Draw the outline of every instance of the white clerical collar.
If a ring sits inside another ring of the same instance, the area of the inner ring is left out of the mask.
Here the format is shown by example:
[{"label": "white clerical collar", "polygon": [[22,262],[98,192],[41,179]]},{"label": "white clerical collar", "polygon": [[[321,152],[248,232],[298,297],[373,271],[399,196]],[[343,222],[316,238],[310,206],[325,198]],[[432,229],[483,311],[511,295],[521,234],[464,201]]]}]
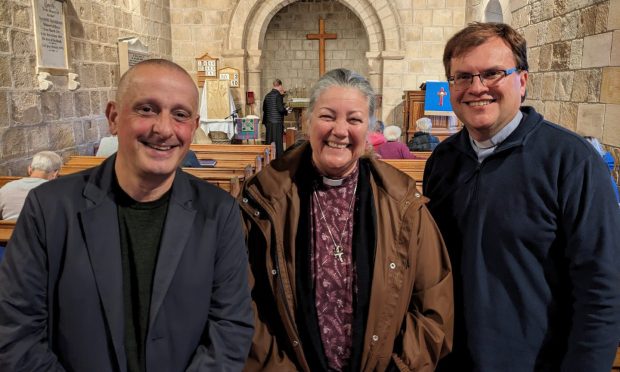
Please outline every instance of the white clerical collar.
[{"label": "white clerical collar", "polygon": [[478,156],[478,161],[481,162],[493,152],[497,146],[505,140],[518,126],[523,116],[522,112],[518,110],[514,118],[497,133],[491,138],[487,140],[481,141],[477,141],[470,137],[472,147]]},{"label": "white clerical collar", "polygon": [[323,184],[325,185],[334,187],[335,186],[341,186],[343,183],[345,179],[346,178],[341,178],[337,179],[326,177],[328,176],[323,176],[322,179]]}]

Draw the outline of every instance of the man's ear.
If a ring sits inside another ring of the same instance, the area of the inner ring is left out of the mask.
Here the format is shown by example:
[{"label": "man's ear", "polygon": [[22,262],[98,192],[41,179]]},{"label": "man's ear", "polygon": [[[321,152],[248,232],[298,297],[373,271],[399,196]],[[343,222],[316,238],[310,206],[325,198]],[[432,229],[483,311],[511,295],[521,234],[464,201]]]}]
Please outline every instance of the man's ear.
[{"label": "man's ear", "polygon": [[523,102],[526,96],[526,90],[528,78],[529,76],[528,71],[522,71],[520,74],[520,91],[522,99]]},{"label": "man's ear", "polygon": [[112,135],[116,135],[118,130],[118,106],[116,102],[114,101],[109,101],[106,107],[106,117],[108,121],[109,131]]},{"label": "man's ear", "polygon": [[27,172],[28,170],[28,175],[29,177],[32,173],[32,168],[29,164],[28,168]]},{"label": "man's ear", "polygon": [[200,121],[200,117],[198,114],[197,117],[195,119],[195,123],[193,123],[192,138],[195,133],[198,127],[199,129]]}]

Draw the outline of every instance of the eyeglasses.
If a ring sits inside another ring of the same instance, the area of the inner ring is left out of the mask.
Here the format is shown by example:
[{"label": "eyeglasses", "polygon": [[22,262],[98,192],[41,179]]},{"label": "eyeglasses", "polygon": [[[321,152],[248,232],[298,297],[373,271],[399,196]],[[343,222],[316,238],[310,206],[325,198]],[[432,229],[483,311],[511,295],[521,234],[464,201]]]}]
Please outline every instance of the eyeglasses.
[{"label": "eyeglasses", "polygon": [[505,70],[488,70],[478,74],[464,73],[459,73],[448,78],[449,84],[457,90],[464,90],[469,88],[473,83],[474,77],[478,76],[482,84],[486,87],[492,87],[496,85],[505,77],[520,70],[516,67]]}]

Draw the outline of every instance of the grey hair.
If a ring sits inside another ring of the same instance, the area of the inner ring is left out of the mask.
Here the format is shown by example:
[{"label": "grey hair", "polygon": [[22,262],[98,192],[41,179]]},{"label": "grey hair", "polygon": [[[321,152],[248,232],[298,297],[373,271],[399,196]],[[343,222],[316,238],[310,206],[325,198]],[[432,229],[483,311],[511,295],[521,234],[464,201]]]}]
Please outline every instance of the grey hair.
[{"label": "grey hair", "polygon": [[51,173],[57,171],[61,168],[62,164],[62,159],[59,155],[52,151],[41,151],[34,155],[31,164],[30,163],[31,170],[38,170],[42,171],[46,173]]},{"label": "grey hair", "polygon": [[374,90],[366,78],[356,72],[343,68],[339,68],[327,72],[315,83],[310,92],[310,99],[307,111],[307,120],[310,122],[313,110],[317,100],[322,93],[329,88],[336,86],[347,88],[353,88],[357,89],[368,99],[369,119],[369,123],[375,123],[374,115],[376,104],[376,95]]}]

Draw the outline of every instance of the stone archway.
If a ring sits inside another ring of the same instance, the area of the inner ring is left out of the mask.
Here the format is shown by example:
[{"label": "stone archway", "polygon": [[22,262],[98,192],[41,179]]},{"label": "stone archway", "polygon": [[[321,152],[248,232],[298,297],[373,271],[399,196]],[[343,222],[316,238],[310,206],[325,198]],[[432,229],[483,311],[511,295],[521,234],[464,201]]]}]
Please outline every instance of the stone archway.
[{"label": "stone archway", "polygon": [[[245,71],[244,79],[241,84],[242,91],[261,92],[261,68],[260,63],[264,37],[268,26],[271,20],[278,11],[297,0],[240,0],[232,12],[229,32],[224,45],[223,55],[229,65],[234,65]],[[398,60],[404,58],[402,30],[397,11],[388,0],[337,0],[351,10],[360,20],[367,33],[369,42],[369,50],[366,56],[368,62],[370,82],[377,88],[378,92],[382,93],[382,75],[387,63],[392,60]],[[246,97],[238,97],[243,101]]]}]

